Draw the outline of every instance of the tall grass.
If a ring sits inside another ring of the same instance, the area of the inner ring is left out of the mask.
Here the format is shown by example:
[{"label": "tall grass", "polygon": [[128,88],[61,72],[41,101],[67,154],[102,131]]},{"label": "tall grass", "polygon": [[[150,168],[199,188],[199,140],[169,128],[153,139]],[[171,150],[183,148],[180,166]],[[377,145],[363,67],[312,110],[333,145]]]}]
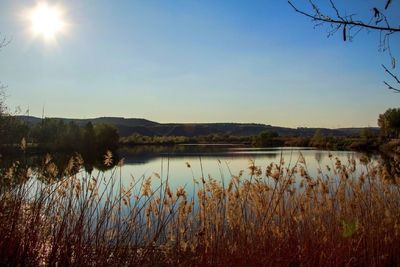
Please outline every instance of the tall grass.
[{"label": "tall grass", "polygon": [[[130,178],[130,183],[123,182],[120,170],[122,161],[110,172],[89,175],[82,170],[83,160],[77,155],[71,159],[66,169],[60,172],[48,156],[38,172],[22,167],[17,163],[2,175],[0,194],[0,263],[4,266],[69,266],[136,266],[171,265],[247,266],[343,266],[347,265],[380,266],[400,265],[400,178],[391,176],[381,164],[355,162],[354,158],[343,164],[339,159],[331,158],[332,165],[321,168],[316,177],[310,177],[302,155],[295,164],[278,163],[260,167],[251,162],[247,170],[238,174],[230,174],[230,179],[193,176],[193,185],[189,191],[184,186],[171,191],[168,174],[155,174],[151,177]],[[112,154],[105,156],[105,164],[112,164]]]}]

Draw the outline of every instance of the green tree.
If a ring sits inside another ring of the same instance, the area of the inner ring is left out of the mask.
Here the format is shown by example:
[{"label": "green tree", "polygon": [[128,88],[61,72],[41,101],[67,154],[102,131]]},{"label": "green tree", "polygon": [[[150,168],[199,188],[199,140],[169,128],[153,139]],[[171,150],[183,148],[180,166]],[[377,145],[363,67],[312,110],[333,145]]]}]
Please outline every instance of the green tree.
[{"label": "green tree", "polygon": [[118,130],[113,126],[105,124],[97,124],[99,125],[95,125],[94,129],[96,141],[97,148],[100,153],[104,153],[108,150],[112,151],[117,149],[118,147],[119,141],[119,137]]},{"label": "green tree", "polygon": [[61,134],[60,138],[62,143],[61,146],[62,147],[69,150],[73,150],[76,152],[80,150],[82,146],[82,131],[80,127],[75,123],[72,121],[65,125],[65,131]]},{"label": "green tree", "polygon": [[[5,97],[4,87],[0,83],[0,145],[13,145],[21,143],[22,138],[26,137],[28,132],[28,128],[26,124],[9,112],[5,102],[6,98]],[[0,49],[1,47],[1,41],[0,43]]]},{"label": "green tree", "polygon": [[370,130],[368,128],[364,128],[360,130],[360,138],[364,140],[369,140],[371,137],[372,136]]},{"label": "green tree", "polygon": [[325,138],[321,130],[322,129],[317,129],[314,134],[314,135],[311,140],[311,145],[314,146],[323,146],[325,142]]},{"label": "green tree", "polygon": [[31,135],[35,142],[39,144],[42,147],[48,149],[55,149],[59,148],[63,145],[62,138],[66,131],[65,125],[63,121],[59,119],[45,118],[42,122],[34,126],[31,131]]},{"label": "green tree", "polygon": [[95,154],[96,146],[96,137],[93,124],[90,122],[88,122],[84,127],[82,137],[82,147],[85,155],[91,155]]},{"label": "green tree", "polygon": [[13,145],[18,144],[21,142],[22,138],[26,137],[28,133],[28,126],[23,122],[14,116],[9,115],[5,114],[7,115],[1,115],[0,118],[0,145]]},{"label": "green tree", "polygon": [[400,108],[389,108],[389,109],[385,111],[385,113],[379,115],[378,122],[378,126],[380,127],[382,135],[389,138],[397,138],[399,137],[400,129]]},{"label": "green tree", "polygon": [[274,140],[275,138],[279,136],[278,133],[271,131],[263,131],[257,136],[256,140],[256,144],[259,146],[272,146],[276,144],[276,143]]}]

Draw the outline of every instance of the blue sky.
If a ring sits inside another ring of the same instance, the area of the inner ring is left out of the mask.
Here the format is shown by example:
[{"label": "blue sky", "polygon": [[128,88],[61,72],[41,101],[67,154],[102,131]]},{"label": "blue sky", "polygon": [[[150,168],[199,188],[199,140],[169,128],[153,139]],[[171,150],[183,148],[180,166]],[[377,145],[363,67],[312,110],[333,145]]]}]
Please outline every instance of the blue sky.
[{"label": "blue sky", "polygon": [[[30,25],[19,15],[21,11],[35,6],[36,1],[21,1],[1,0],[0,5],[0,31],[3,36],[12,38],[12,42],[0,51],[0,81],[7,85],[7,103],[12,109],[18,106],[24,111],[29,108],[31,115],[41,116],[43,105],[47,117],[86,118],[104,116],[141,117],[161,122],[256,122],[289,127],[332,127],[375,126],[378,115],[390,107],[398,106],[400,96],[385,89],[382,81],[387,79],[380,65],[390,62],[387,55],[378,51],[379,35],[372,32],[359,34],[353,42],[343,42],[340,34],[327,38],[327,27],[314,27],[310,20],[294,12],[286,1],[213,1],[209,0],[153,1],[121,1],[90,0],[50,1],[65,8],[64,16],[70,25],[67,31],[56,36],[58,42],[50,44],[39,38],[33,38],[27,31]],[[339,2],[349,13],[353,8],[367,12],[377,0],[357,0],[349,7]],[[296,4],[301,8],[307,8],[308,1],[296,0]],[[398,38],[391,41],[394,54],[400,43]],[[399,10],[399,2],[391,8]]]}]

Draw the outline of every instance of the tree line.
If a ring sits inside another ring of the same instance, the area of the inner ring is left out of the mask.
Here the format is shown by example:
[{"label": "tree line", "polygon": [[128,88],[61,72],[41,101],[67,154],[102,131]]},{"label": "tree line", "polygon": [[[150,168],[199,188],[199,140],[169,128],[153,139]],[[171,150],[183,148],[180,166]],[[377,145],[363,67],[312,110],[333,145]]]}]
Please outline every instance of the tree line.
[{"label": "tree line", "polygon": [[117,130],[114,126],[106,124],[98,124],[94,125],[90,122],[85,125],[81,126],[72,121],[67,123],[60,119],[48,118],[43,119],[40,123],[33,125],[28,124],[14,116],[8,115],[2,115],[0,118],[0,145],[3,147],[14,147],[20,144],[22,139],[28,147],[43,151],[76,152],[84,154],[98,154],[102,155],[108,150],[114,151],[118,148],[119,140],[119,135]]},{"label": "tree line", "polygon": [[346,137],[336,137],[324,136],[321,131],[316,131],[314,136],[310,138],[297,136],[287,137],[281,137],[275,132],[265,131],[255,136],[234,136],[227,134],[213,134],[202,136],[189,137],[177,136],[144,136],[136,134],[128,137],[120,138],[118,131],[114,126],[106,124],[98,124],[94,125],[90,122],[84,125],[79,125],[73,121],[67,122],[61,119],[45,118],[39,123],[31,125],[16,117],[6,113],[0,113],[0,149],[18,147],[23,139],[28,147],[45,152],[77,152],[83,155],[104,155],[107,150],[115,151],[119,145],[169,145],[189,143],[233,143],[263,147],[278,146],[304,146],[327,147],[346,149],[355,149],[376,148],[390,140],[400,138],[400,108],[390,108],[378,116],[378,123],[380,130],[379,136],[372,135],[367,128],[362,130],[358,136]]}]

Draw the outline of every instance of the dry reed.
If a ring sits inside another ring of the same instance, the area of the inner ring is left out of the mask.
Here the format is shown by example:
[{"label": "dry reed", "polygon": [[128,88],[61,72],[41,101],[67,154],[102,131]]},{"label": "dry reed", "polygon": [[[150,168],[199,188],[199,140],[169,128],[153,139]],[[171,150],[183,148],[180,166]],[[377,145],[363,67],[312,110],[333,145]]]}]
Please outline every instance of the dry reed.
[{"label": "dry reed", "polygon": [[[77,155],[71,159],[65,171],[59,171],[49,156],[45,159],[42,167],[35,171],[20,166],[18,162],[2,175],[0,194],[0,264],[7,266],[155,266],[188,266],[394,266],[400,264],[400,197],[399,178],[388,174],[381,165],[370,163],[364,165],[350,158],[345,164],[332,157],[332,165],[319,170],[317,177],[310,177],[303,156],[292,166],[281,161],[263,168],[251,162],[247,171],[232,176],[229,181],[193,176],[193,193],[181,186],[172,192],[168,176],[155,174],[150,177],[131,178],[129,185],[121,182],[121,162],[110,172],[90,175],[82,171],[83,159]],[[105,164],[110,164],[113,159],[110,153],[105,156]]]}]

